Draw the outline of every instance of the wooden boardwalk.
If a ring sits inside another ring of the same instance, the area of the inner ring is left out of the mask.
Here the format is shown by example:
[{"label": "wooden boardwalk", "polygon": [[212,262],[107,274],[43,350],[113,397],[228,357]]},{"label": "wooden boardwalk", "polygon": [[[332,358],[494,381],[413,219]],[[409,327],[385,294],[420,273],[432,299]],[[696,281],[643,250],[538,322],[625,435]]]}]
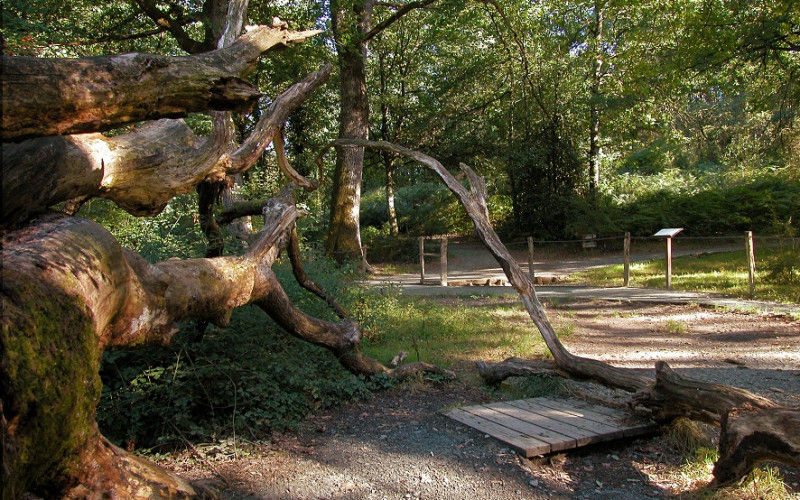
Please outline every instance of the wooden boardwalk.
[{"label": "wooden boardwalk", "polygon": [[637,417],[626,411],[591,404],[584,401],[547,398],[530,399],[471,406],[449,410],[445,415],[500,440],[514,448],[519,453],[528,457],[577,448],[586,445],[626,437],[636,436],[655,432],[659,428],[655,422]]}]

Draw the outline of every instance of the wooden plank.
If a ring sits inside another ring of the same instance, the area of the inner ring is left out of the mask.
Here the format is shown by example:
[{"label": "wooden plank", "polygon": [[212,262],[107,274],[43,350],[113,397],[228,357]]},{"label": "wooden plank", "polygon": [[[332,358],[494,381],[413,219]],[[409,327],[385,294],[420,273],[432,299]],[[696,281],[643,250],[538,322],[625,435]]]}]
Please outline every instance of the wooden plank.
[{"label": "wooden plank", "polygon": [[511,401],[511,404],[547,420],[551,428],[568,434],[582,437],[579,446],[590,444],[599,441],[623,437],[623,431],[619,426],[593,421],[565,411],[540,405],[536,400]]},{"label": "wooden plank", "polygon": [[628,415],[624,414],[616,414],[612,416],[607,413],[601,413],[595,410],[597,406],[583,406],[577,405],[570,401],[568,402],[561,400],[546,398],[536,398],[534,401],[539,405],[563,411],[580,418],[610,426],[617,428],[621,426]]},{"label": "wooden plank", "polygon": [[566,446],[561,449],[567,449],[584,446],[592,442],[593,433],[561,421],[554,419],[550,416],[531,411],[529,408],[523,408],[505,403],[496,403],[489,406],[496,411],[514,418],[526,423],[531,423],[556,435],[564,436],[558,446]]},{"label": "wooden plank", "polygon": [[446,413],[448,417],[474,428],[508,444],[521,454],[527,457],[549,453],[552,450],[550,444],[530,436],[518,432],[496,423],[467,412],[462,409],[453,409]]},{"label": "wooden plank", "polygon": [[464,407],[463,410],[474,415],[512,430],[516,433],[535,438],[546,443],[550,446],[550,452],[556,452],[577,447],[577,441],[573,438],[534,423],[522,421],[514,417],[497,411],[486,406],[478,405],[479,406]]},{"label": "wooden plank", "polygon": [[654,422],[639,418],[621,409],[614,409],[576,400],[567,400],[551,398],[534,398],[530,399],[471,406],[450,411],[446,415],[505,442],[527,457],[570,449],[590,444],[628,436],[634,436],[655,431],[658,427]]},{"label": "wooden plank", "polygon": [[549,398],[535,398],[538,404],[561,409],[564,411],[580,416],[586,419],[611,425],[622,429],[623,437],[631,437],[654,432],[659,428],[658,424],[651,420],[627,413],[622,410],[609,408],[591,404],[581,401],[570,400],[568,401]]}]

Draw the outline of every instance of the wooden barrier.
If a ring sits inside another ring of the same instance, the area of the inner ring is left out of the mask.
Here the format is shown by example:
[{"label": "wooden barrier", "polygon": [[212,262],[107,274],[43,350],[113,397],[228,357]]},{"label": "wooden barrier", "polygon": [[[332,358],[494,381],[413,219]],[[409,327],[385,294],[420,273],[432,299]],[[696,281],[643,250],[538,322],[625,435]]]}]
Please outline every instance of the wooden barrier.
[{"label": "wooden barrier", "polygon": [[[447,271],[447,251],[448,239],[446,236],[438,237],[422,237],[418,237],[420,261],[420,284],[425,284],[425,257],[429,256],[433,257],[438,256],[440,257],[440,286],[448,286]],[[425,239],[440,239],[440,251],[438,254],[432,253],[425,253]]]}]

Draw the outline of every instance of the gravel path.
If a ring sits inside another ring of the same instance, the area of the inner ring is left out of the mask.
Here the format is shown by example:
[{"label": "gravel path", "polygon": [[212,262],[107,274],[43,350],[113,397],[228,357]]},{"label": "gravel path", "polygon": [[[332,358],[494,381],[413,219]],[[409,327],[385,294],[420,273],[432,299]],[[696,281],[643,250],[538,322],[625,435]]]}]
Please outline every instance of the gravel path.
[{"label": "gravel path", "polygon": [[[671,498],[699,488],[711,478],[709,472],[691,480],[679,468],[687,461],[666,435],[603,444],[530,460],[518,456],[499,442],[440,414],[449,408],[510,398],[506,392],[491,392],[481,384],[471,363],[454,367],[460,376],[459,381],[447,383],[412,382],[377,394],[371,399],[309,416],[294,433],[275,435],[269,444],[221,445],[202,451],[202,461],[193,453],[175,456],[163,463],[186,477],[225,483],[223,498],[236,499],[520,499]],[[800,406],[800,323],[787,318],[709,310],[696,305],[684,306],[574,301],[547,309],[553,323],[573,322],[576,330],[564,341],[573,352],[598,358],[625,367],[649,369],[655,359],[664,359],[683,373],[701,379],[742,387],[789,406]],[[569,381],[575,397],[590,395],[618,401],[623,394],[590,384]],[[788,498],[800,498],[800,470],[784,467],[779,474],[788,488]],[[742,488],[733,497],[759,498]]]}]

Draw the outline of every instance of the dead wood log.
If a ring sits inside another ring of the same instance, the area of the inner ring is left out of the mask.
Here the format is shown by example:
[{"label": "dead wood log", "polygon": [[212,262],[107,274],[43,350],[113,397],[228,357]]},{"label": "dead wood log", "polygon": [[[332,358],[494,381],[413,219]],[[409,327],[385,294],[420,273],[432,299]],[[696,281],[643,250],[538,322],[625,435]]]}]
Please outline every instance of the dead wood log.
[{"label": "dead wood log", "polygon": [[669,422],[677,418],[684,417],[719,426],[727,414],[737,408],[777,409],[779,406],[773,402],[743,389],[707,382],[703,382],[683,377],[673,370],[666,362],[659,361],[655,363],[656,382],[653,388],[634,394],[634,401],[647,407],[652,413],[652,419],[661,422]]},{"label": "dead wood log", "polygon": [[746,475],[760,462],[773,461],[800,467],[800,410],[783,408],[752,408],[744,407],[734,409],[727,413],[722,420],[718,460],[715,464],[713,472],[715,479],[711,486],[724,486],[733,482]]},{"label": "dead wood log", "polygon": [[188,192],[204,179],[219,180],[230,174],[246,170],[255,162],[291,112],[329,77],[332,65],[325,65],[279,95],[244,145],[235,151],[229,149],[233,136],[227,113],[214,113],[212,135],[208,138],[198,140],[182,120],[163,120],[147,123],[129,133],[109,138],[98,134],[80,134],[63,137],[36,138],[16,144],[3,144],[2,224],[7,227],[22,223],[58,203],[79,197],[94,196],[108,198],[133,215],[154,215],[160,212],[174,196]]},{"label": "dead wood log", "polygon": [[232,45],[212,52],[182,57],[169,57],[151,54],[126,54],[114,56],[77,59],[41,58],[2,56],[2,141],[15,141],[42,136],[104,131],[139,121],[184,116],[190,111],[221,110],[247,110],[262,94],[239,78],[252,67],[259,56],[270,49],[299,42],[320,33],[316,30],[295,32],[278,27],[260,26],[242,35]]},{"label": "dead wood log", "polygon": [[338,139],[328,147],[337,146],[341,147],[354,146],[393,152],[412,159],[433,171],[438,175],[459,200],[474,223],[477,235],[495,257],[503,269],[509,281],[518,292],[530,316],[540,332],[547,346],[559,367],[575,376],[594,380],[633,391],[642,390],[649,386],[650,380],[632,371],[614,367],[599,361],[574,355],[564,348],[545,314],[541,303],[535,293],[534,287],[528,274],[523,271],[505,247],[492,227],[488,217],[488,210],[485,198],[485,183],[466,164],[461,166],[470,184],[470,189],[465,188],[438,160],[422,153],[387,142],[344,139]]},{"label": "dead wood log", "polygon": [[[719,462],[715,468],[716,483],[729,482],[739,478],[750,471],[755,464],[763,460],[774,460],[796,466],[800,465],[797,443],[800,432],[800,410],[780,408],[772,402],[741,389],[689,380],[679,376],[663,362],[657,364],[657,380],[654,386],[652,380],[628,369],[613,367],[600,361],[572,355],[561,344],[547,318],[528,275],[522,271],[494,231],[489,221],[484,181],[465,165],[461,166],[470,185],[469,191],[434,158],[400,146],[385,142],[339,139],[332,144],[342,147],[355,146],[393,152],[413,159],[434,171],[457,197],[474,223],[478,236],[500,264],[509,280],[519,294],[523,303],[553,356],[558,369],[574,377],[591,379],[608,386],[638,393],[636,400],[647,407],[651,407],[655,417],[670,420],[678,416],[686,416],[720,425],[722,432]],[[490,380],[496,380],[507,373],[526,371],[524,364],[513,361],[504,366],[483,367]],[[776,416],[760,423],[758,416],[771,414]]]},{"label": "dead wood log", "polygon": [[567,374],[557,368],[556,364],[551,360],[539,360],[510,357],[499,363],[489,363],[482,361],[475,362],[479,374],[484,381],[489,385],[496,386],[508,378],[516,376],[545,375],[553,376],[551,375],[566,376]]}]

